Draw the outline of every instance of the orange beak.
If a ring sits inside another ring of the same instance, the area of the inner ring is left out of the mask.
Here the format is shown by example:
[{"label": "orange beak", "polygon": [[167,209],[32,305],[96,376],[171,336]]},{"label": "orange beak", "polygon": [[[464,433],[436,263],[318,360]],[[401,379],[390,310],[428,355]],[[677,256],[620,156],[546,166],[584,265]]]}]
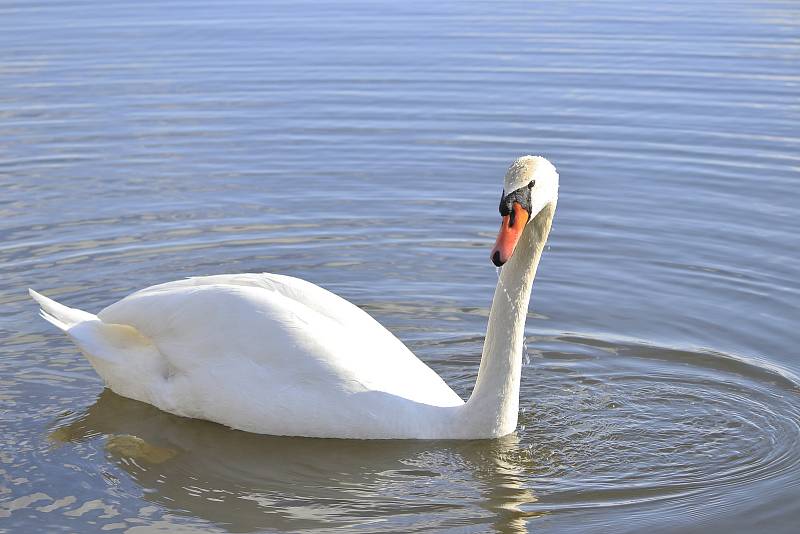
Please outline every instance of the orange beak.
[{"label": "orange beak", "polygon": [[515,202],[512,207],[512,214],[503,216],[501,227],[490,256],[495,266],[499,267],[505,264],[511,257],[526,225],[529,218],[529,214],[519,203]]}]

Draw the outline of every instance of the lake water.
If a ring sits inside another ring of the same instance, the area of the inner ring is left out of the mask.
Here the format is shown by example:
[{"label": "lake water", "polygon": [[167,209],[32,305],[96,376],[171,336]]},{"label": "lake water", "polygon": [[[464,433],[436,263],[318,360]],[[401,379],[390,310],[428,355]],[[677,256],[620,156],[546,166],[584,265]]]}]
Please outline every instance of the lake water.
[{"label": "lake water", "polygon": [[[0,6],[0,532],[414,531],[655,532],[795,532],[800,517],[800,4],[790,1],[571,2],[178,2],[18,2]],[[502,440],[459,442],[368,442],[256,436],[170,415],[111,393],[66,338],[38,317],[27,287],[93,312],[139,288],[192,275],[265,271],[296,275],[333,290],[374,315],[466,398],[474,383],[496,274],[488,255],[500,221],[497,209],[505,168],[515,156],[542,153],[559,167],[562,188],[553,231],[537,279],[529,317],[518,432]]]}]

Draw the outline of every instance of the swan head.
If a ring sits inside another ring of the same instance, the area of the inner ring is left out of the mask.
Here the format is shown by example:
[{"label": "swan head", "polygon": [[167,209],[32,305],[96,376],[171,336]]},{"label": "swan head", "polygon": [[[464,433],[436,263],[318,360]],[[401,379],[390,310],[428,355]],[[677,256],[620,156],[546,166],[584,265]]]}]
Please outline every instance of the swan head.
[{"label": "swan head", "polygon": [[499,234],[490,255],[492,262],[499,267],[505,264],[511,257],[527,224],[544,208],[557,200],[559,177],[555,167],[546,159],[540,156],[524,156],[515,160],[507,170],[504,180],[504,187],[500,204],[500,211],[502,222]]}]

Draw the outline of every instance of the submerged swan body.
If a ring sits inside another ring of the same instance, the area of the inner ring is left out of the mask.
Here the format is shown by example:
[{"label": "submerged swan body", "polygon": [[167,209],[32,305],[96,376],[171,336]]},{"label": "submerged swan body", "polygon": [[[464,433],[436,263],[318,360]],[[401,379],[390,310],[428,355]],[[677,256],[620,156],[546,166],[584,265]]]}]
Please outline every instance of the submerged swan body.
[{"label": "submerged swan body", "polygon": [[504,220],[491,259],[497,266],[505,263],[494,296],[477,382],[469,400],[465,403],[438,375],[414,355],[405,345],[364,311],[327,290],[300,279],[274,274],[244,274],[198,277],[149,287],[125,298],[95,315],[62,305],[31,290],[43,317],[67,333],[88,359],[110,389],[123,396],[148,403],[170,413],[214,421],[236,429],[265,434],[318,437],[374,439],[468,439],[497,437],[513,432],[517,422],[524,324],[535,273],[551,224],[557,199],[558,174],[545,158],[526,156],[515,161],[506,175],[500,208]]}]

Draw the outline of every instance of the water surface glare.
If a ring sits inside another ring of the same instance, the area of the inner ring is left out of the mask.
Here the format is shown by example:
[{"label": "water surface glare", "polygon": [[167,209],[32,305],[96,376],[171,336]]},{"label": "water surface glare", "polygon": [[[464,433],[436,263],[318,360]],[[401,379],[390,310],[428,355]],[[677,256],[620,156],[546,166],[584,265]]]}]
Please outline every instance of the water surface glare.
[{"label": "water surface glare", "polygon": [[[800,260],[797,237],[800,231],[800,6],[792,1],[629,2],[617,0],[533,3],[417,2],[68,2],[0,4],[0,443],[0,532],[233,532],[296,531],[795,532],[800,519]],[[192,275],[266,271],[299,276],[337,292],[378,318],[466,399],[475,381],[496,274],[488,257],[500,220],[496,209],[506,165],[527,152],[545,155],[559,167],[562,187],[554,227],[538,273],[527,325],[518,432],[495,441],[374,442],[257,436],[171,415],[109,392],[69,341],[39,318],[25,291],[30,286],[72,306],[96,311],[139,288]]]}]

